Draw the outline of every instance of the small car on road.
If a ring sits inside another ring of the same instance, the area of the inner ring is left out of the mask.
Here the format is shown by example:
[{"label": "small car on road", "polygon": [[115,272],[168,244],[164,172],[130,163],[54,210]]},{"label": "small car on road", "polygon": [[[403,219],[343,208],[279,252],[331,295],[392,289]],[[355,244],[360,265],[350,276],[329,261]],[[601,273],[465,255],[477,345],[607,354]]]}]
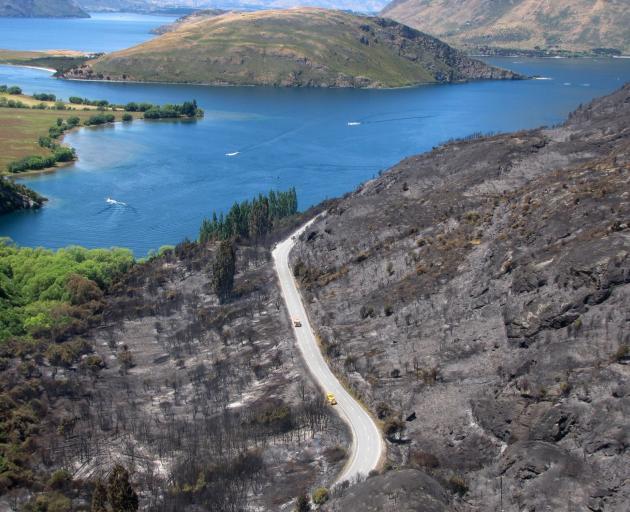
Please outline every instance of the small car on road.
[{"label": "small car on road", "polygon": [[300,320],[298,319],[293,319],[293,323],[296,328],[302,327],[302,324]]},{"label": "small car on road", "polygon": [[327,402],[332,406],[337,405],[337,402],[335,397],[333,393],[329,392],[327,392],[326,395]]}]

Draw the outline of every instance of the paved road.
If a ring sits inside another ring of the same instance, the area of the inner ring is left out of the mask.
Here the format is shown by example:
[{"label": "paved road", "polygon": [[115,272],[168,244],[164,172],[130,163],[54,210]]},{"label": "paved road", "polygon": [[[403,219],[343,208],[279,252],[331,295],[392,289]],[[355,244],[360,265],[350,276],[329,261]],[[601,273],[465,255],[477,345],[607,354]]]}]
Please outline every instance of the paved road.
[{"label": "paved road", "polygon": [[299,236],[312,223],[314,219],[278,245],[273,252],[276,271],[279,279],[283,296],[290,316],[301,321],[302,327],[294,328],[297,344],[309,369],[322,390],[322,399],[325,392],[333,392],[339,404],[333,407],[350,427],[353,439],[349,460],[336,482],[350,480],[360,474],[366,475],[372,470],[377,468],[384,453],[384,444],[379,430],[372,418],[360,404],[348,393],[328,367],[317,342],[288,262],[290,252]]}]

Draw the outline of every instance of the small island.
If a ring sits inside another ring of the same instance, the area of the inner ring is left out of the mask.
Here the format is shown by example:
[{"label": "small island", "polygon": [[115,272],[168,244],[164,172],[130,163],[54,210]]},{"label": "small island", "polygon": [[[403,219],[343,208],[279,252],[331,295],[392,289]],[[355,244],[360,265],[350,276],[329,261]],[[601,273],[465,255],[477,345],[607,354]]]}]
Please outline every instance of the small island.
[{"label": "small island", "polygon": [[185,83],[216,85],[246,85],[292,87],[387,88],[439,83],[451,83],[482,79],[516,79],[522,77],[510,71],[496,68],[470,57],[435,38],[391,20],[317,8],[298,8],[252,12],[230,12],[218,15],[214,12],[180,21],[167,33],[143,44],[89,60],[58,75],[67,79]]}]

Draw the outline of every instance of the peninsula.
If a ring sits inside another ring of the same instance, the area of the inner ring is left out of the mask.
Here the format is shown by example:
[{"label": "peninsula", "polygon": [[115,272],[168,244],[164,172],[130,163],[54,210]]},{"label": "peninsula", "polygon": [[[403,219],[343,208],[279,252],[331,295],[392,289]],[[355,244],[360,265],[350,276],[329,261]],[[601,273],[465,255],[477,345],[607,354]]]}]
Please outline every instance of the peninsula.
[{"label": "peninsula", "polygon": [[492,67],[469,57],[435,38],[396,22],[376,17],[359,16],[344,12],[313,8],[299,8],[245,13],[227,13],[218,16],[196,17],[177,25],[174,30],[143,44],[94,59],[61,74],[64,78],[124,81],[193,83],[219,85],[248,85],[292,87],[390,88],[436,83],[450,83],[481,79],[509,79],[520,78],[515,73]]}]

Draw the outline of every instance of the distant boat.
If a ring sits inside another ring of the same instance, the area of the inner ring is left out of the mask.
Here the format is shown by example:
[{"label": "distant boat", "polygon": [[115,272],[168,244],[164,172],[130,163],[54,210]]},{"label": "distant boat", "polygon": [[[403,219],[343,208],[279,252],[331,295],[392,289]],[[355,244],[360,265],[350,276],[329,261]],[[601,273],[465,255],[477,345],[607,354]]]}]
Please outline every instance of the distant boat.
[{"label": "distant boat", "polygon": [[356,126],[361,125],[361,122],[349,122],[348,121],[347,126]]},{"label": "distant boat", "polygon": [[229,157],[233,157],[238,155],[241,152],[235,151],[237,152],[226,153],[225,157],[226,156]]},{"label": "distant boat", "polygon": [[127,206],[126,203],[118,201],[109,197],[105,199],[108,204],[115,205]]}]

